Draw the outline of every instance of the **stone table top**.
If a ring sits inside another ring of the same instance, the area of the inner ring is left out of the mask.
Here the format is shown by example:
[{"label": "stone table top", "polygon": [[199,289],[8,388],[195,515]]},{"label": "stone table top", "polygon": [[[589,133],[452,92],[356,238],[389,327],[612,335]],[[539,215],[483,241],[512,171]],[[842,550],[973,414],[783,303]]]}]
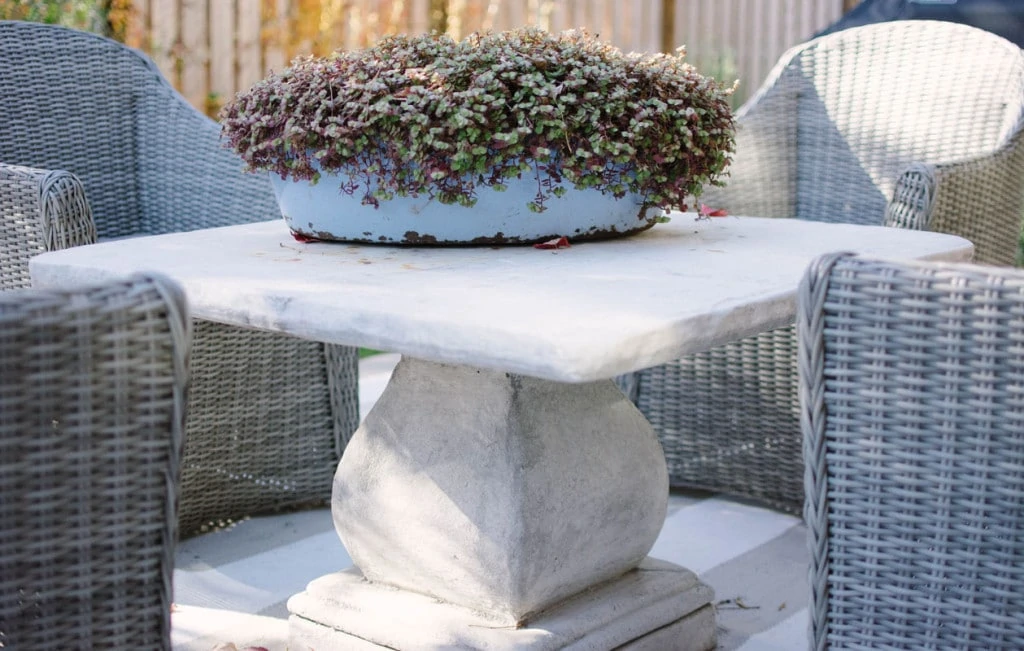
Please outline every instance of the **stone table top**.
[{"label": "stone table top", "polygon": [[194,316],[219,322],[290,333],[303,338],[386,350],[433,361],[492,368],[559,381],[576,382],[600,379],[670,361],[684,355],[793,321],[796,291],[805,268],[819,254],[841,250],[886,258],[967,261],[973,254],[973,245],[957,236],[880,227],[734,216],[697,221],[692,214],[673,213],[671,222],[623,239],[581,243],[555,250],[518,247],[417,248],[295,241],[282,220],[181,233],[114,241],[38,255],[29,263],[34,286],[61,287],[107,279],[139,271],[157,271],[183,284]]}]

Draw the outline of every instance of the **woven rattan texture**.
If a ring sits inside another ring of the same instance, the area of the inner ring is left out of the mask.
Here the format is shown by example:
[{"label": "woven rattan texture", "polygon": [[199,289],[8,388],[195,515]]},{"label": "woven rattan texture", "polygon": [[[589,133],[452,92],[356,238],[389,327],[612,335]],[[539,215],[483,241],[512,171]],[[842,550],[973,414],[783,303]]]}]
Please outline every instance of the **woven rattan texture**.
[{"label": "woven rattan texture", "polygon": [[[352,405],[335,405],[328,389],[331,371],[346,379],[356,375],[358,360],[349,347],[335,347],[344,353],[330,368],[322,347],[270,333],[226,327],[200,320],[195,325],[192,372],[193,386],[199,389],[192,392],[189,407],[189,424],[202,423],[204,440],[199,446],[187,441],[183,478],[181,526],[184,531],[191,532],[227,524],[227,519],[248,514],[325,504],[340,456],[355,425],[340,418],[336,423],[335,414],[351,414]],[[346,403],[358,403],[357,389],[348,383],[335,391]],[[226,496],[231,502],[231,512],[221,516]]]},{"label": "woven rattan texture", "polygon": [[[281,218],[267,178],[242,173],[242,161],[220,145],[218,125],[192,108],[164,79],[148,57],[111,40],[55,26],[0,20],[0,162],[72,172],[82,183],[100,238],[162,233]],[[265,512],[328,503],[332,477],[344,445],[359,423],[357,351],[350,347],[330,347],[278,334],[257,333],[215,323],[197,323],[190,416],[188,421],[181,512],[183,536],[197,533],[210,525]],[[25,225],[20,236],[29,240],[20,250],[38,250],[35,226]],[[24,252],[12,263],[4,252],[3,271],[23,265]],[[23,189],[20,201],[39,202]],[[10,191],[0,181],[0,198]],[[76,219],[67,210],[63,219]]]},{"label": "woven rattan texture", "polygon": [[801,287],[799,309],[802,422],[808,500],[805,512],[811,556],[813,648],[1024,649],[1024,271],[968,265],[904,264],[833,255],[812,264]]},{"label": "woven rattan texture", "polygon": [[50,171],[0,164],[0,290],[29,287],[30,283],[28,260],[34,255],[49,250],[96,242],[96,232],[81,182],[71,174],[61,171]]},{"label": "woven rattan texture", "polygon": [[[701,201],[735,215],[753,215],[922,228],[961,235],[976,244],[976,261],[1009,266],[1015,262],[1024,195],[1024,148],[1020,145],[1024,90],[1024,55],[1018,47],[992,34],[963,25],[925,21],[904,21],[854,28],[805,43],[785,53],[761,89],[738,113],[737,149],[726,187],[709,189]],[[655,425],[670,463],[670,479],[673,486],[711,488],[754,497],[796,513],[802,508],[799,459],[794,329],[787,328],[641,372],[636,384],[639,407]]]},{"label": "woven rattan texture", "polygon": [[179,475],[183,446],[190,331],[183,295],[176,286],[160,278],[138,277],[70,293],[34,290],[0,291],[0,613],[0,648],[63,651],[71,649],[170,649],[170,616]]},{"label": "woven rattan texture", "polygon": [[794,363],[796,339],[792,325],[764,333],[697,355],[691,355],[673,363],[649,369],[640,374],[636,403],[660,437],[673,485],[747,495],[783,511],[798,512],[803,500],[802,462],[800,458],[799,415],[796,394],[797,375],[788,367]]}]

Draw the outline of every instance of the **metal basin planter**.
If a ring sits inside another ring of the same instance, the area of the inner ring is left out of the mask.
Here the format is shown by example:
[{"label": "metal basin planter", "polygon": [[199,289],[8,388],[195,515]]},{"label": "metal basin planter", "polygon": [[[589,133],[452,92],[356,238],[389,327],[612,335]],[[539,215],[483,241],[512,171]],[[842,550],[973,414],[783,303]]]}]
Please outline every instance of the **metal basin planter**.
[{"label": "metal basin planter", "polygon": [[701,75],[684,60],[685,53],[626,54],[581,30],[556,34],[532,27],[470,35],[459,42],[443,34],[389,36],[366,48],[298,59],[288,69],[270,75],[223,107],[222,134],[250,172],[269,174],[284,218],[297,237],[346,242],[421,245],[528,244],[563,237],[571,241],[625,236],[652,227],[666,210],[685,209],[708,183],[719,183],[734,148],[733,119],[728,97],[733,90]]},{"label": "metal basin planter", "polygon": [[620,199],[595,189],[568,188],[564,195],[547,198],[544,212],[531,212],[527,206],[537,193],[537,180],[529,175],[507,181],[504,192],[483,185],[477,188],[477,203],[471,207],[444,203],[427,197],[400,197],[380,202],[378,207],[362,203],[363,192],[348,194],[341,191],[342,179],[336,174],[322,173],[318,182],[284,180],[272,172],[270,177],[283,216],[292,232],[300,236],[320,240],[367,243],[424,245],[468,245],[529,244],[563,236],[573,241],[619,237],[647,230],[663,212],[646,206],[639,195],[628,193]]}]

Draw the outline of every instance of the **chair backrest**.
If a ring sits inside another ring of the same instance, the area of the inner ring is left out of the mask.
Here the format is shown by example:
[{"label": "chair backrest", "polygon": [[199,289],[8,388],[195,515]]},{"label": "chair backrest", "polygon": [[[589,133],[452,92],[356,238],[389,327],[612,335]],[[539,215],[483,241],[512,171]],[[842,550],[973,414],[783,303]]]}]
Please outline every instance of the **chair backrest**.
[{"label": "chair backrest", "polygon": [[242,174],[243,161],[219,144],[219,126],[193,108],[168,84],[150,58],[111,39],[57,26],[17,21],[0,21],[0,162],[70,172],[82,179],[101,238],[146,233],[153,234],[280,218],[267,177]]},{"label": "chair backrest", "polygon": [[986,31],[949,22],[916,20],[887,22],[848,29],[800,44],[783,55],[758,92],[738,113],[737,151],[728,185],[715,199],[735,213],[853,223],[881,224],[897,178],[912,162],[947,163],[991,152],[1019,135],[1024,111],[1024,53],[1014,44]]},{"label": "chair backrest", "polygon": [[167,279],[140,276],[74,291],[26,290],[0,292],[0,617],[0,648],[51,650],[98,648],[135,649],[170,649],[171,585],[177,529],[177,509],[191,331],[182,291]]},{"label": "chair backrest", "polygon": [[798,311],[801,413],[805,468],[805,513],[811,552],[812,649],[882,646],[901,648],[1024,649],[1024,272],[1007,268],[931,263],[894,263],[839,254],[820,258],[811,265],[801,286]]}]

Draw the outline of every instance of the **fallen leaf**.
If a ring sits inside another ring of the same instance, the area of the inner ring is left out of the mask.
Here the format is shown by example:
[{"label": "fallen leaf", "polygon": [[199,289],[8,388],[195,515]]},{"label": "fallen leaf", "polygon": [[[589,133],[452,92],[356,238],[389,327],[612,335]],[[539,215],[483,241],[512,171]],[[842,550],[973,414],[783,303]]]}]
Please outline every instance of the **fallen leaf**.
[{"label": "fallen leaf", "polygon": [[721,217],[728,216],[728,212],[723,209],[714,209],[702,203],[700,206],[698,213],[698,219],[701,219],[713,217]]},{"label": "fallen leaf", "polygon": [[533,244],[534,248],[541,249],[554,249],[569,248],[571,245],[566,235],[561,237],[556,238],[540,243]]}]

